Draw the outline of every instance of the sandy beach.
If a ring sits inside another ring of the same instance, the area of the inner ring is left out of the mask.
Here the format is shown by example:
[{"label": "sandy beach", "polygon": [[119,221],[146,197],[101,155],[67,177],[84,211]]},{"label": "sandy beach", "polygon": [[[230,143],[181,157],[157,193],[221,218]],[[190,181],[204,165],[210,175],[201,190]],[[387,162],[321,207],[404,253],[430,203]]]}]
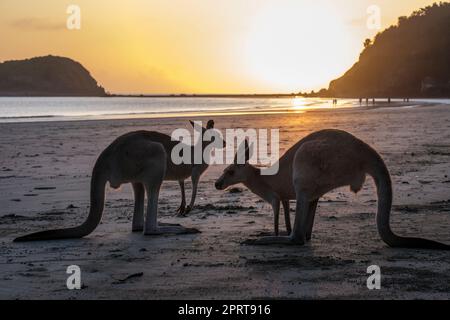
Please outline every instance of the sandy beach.
[{"label": "sandy beach", "polygon": [[[191,235],[146,237],[139,233],[131,233],[133,198],[130,186],[125,185],[119,190],[107,189],[107,200],[102,222],[94,232],[85,239],[28,243],[12,243],[14,237],[35,231],[79,224],[86,218],[89,201],[89,184],[92,167],[98,155],[110,142],[123,133],[142,129],[170,133],[177,128],[191,129],[186,118],[144,119],[19,123],[0,124],[0,299],[256,299],[260,298],[313,299],[450,299],[450,253],[441,251],[390,249],[378,236],[375,223],[376,195],[372,179],[368,178],[361,192],[355,195],[345,188],[329,193],[320,201],[312,242],[304,247],[258,247],[241,245],[244,240],[273,232],[272,208],[242,186],[232,192],[215,190],[214,182],[225,166],[211,166],[201,179],[195,208],[186,218],[175,217],[181,197],[178,182],[164,182],[160,198],[159,213],[160,221],[180,224],[201,229],[201,234]],[[326,128],[337,128],[351,132],[377,149],[386,161],[394,182],[394,203],[391,224],[398,234],[425,237],[450,244],[450,105],[428,105],[365,109],[342,109],[291,114],[215,116],[216,128],[280,128],[281,154],[301,138],[314,131]],[[81,266],[83,290],[67,290],[66,285],[66,268],[71,265]],[[380,265],[382,275],[381,290],[368,290],[366,269],[371,265]],[[190,182],[186,185],[189,200]],[[208,120],[201,116],[191,120]]]}]

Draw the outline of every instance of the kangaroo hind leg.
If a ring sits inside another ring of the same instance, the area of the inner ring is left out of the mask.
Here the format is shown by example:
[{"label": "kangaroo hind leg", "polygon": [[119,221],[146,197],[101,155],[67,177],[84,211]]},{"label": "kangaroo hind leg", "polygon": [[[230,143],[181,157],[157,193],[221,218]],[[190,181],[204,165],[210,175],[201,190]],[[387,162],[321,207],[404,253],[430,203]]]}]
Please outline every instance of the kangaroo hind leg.
[{"label": "kangaroo hind leg", "polygon": [[174,234],[184,234],[199,233],[199,230],[192,228],[186,228],[179,225],[171,224],[163,224],[165,223],[158,224],[157,218],[158,208],[158,202],[160,187],[162,182],[162,178],[160,183],[155,185],[147,184],[146,186],[147,198],[148,202],[147,207],[147,213],[144,228],[144,235],[151,235]]},{"label": "kangaroo hind leg", "polygon": [[142,232],[144,227],[144,209],[145,195],[145,191],[144,186],[140,183],[132,183],[134,195],[135,202],[134,207],[134,211],[132,223],[132,231],[135,232]]},{"label": "kangaroo hind leg", "polygon": [[184,214],[187,214],[191,212],[194,207],[196,197],[197,193],[198,185],[200,178],[200,174],[196,172],[194,172],[191,177],[192,185],[192,191],[190,204],[187,206]]},{"label": "kangaroo hind leg", "polygon": [[286,200],[282,202],[283,206],[285,222],[286,232],[287,230],[288,235],[290,235],[292,231],[290,217],[290,207],[289,200]]},{"label": "kangaroo hind leg", "polygon": [[181,194],[182,198],[180,206],[177,210],[177,212],[179,216],[183,216],[185,214],[186,206],[185,188],[185,185],[184,180],[180,180],[179,183],[181,191]]},{"label": "kangaroo hind leg", "polygon": [[294,226],[293,230],[290,236],[280,236],[264,237],[254,240],[247,240],[243,242],[243,244],[252,245],[301,245],[305,244],[306,240],[306,218],[311,210],[311,203],[305,200],[299,199],[297,196],[297,206],[295,219]]},{"label": "kangaroo hind leg", "polygon": [[318,202],[318,200],[315,200],[311,202],[310,201],[310,205],[306,223],[306,240],[309,241],[311,240],[312,236],[312,231],[313,229],[315,216]]}]

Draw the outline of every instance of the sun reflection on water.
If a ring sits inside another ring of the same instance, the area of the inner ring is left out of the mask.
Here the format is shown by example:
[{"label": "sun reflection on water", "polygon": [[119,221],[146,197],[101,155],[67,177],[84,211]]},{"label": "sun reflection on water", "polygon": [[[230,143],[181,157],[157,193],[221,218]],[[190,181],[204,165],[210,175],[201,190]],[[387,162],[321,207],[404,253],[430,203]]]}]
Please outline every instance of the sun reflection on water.
[{"label": "sun reflection on water", "polygon": [[332,102],[332,100],[319,98],[315,99],[299,97],[296,97],[291,100],[291,108],[296,111],[318,109],[331,108],[333,107]]}]

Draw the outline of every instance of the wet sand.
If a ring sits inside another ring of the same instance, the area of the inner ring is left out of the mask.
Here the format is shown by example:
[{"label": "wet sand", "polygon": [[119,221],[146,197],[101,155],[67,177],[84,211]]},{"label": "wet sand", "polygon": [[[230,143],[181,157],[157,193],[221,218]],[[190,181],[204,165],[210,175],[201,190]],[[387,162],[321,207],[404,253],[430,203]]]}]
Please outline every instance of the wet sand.
[{"label": "wet sand", "polygon": [[[130,186],[125,185],[119,190],[107,189],[107,199],[102,224],[85,239],[28,243],[11,243],[16,236],[49,228],[72,226],[82,222],[87,215],[90,173],[97,156],[115,137],[127,132],[140,129],[161,131],[169,134],[178,127],[189,129],[188,118],[146,119],[0,124],[0,299],[221,299],[293,298],[410,299],[450,299],[450,252],[388,248],[378,236],[375,223],[376,197],[372,180],[368,178],[361,192],[356,196],[345,187],[329,193],[320,201],[312,242],[304,247],[257,247],[241,245],[244,240],[271,233],[273,229],[273,215],[270,207],[242,186],[235,192],[215,190],[213,184],[225,166],[211,166],[201,179],[195,209],[185,218],[175,217],[181,196],[177,182],[164,182],[160,198],[160,220],[200,229],[203,233],[191,235],[144,237],[141,233],[131,233],[133,199]],[[318,111],[297,114],[221,116],[214,117],[217,128],[280,128],[282,153],[299,139],[316,130],[327,128],[337,128],[349,131],[375,147],[384,158],[391,172],[394,185],[394,204],[391,224],[396,232],[403,235],[414,235],[450,243],[450,105]],[[73,264],[81,266],[83,289],[71,291],[66,288],[66,267]],[[367,290],[367,267],[371,265],[379,265],[382,273],[381,290]],[[190,198],[190,182],[186,196]]]}]

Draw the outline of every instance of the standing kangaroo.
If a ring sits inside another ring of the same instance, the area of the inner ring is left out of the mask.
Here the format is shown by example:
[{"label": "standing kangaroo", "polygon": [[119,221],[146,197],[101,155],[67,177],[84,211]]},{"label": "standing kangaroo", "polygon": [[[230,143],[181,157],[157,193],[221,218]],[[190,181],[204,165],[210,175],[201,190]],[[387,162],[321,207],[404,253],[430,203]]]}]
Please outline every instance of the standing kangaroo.
[{"label": "standing kangaroo", "polygon": [[236,163],[231,165],[225,169],[223,175],[217,180],[215,186],[220,190],[241,182],[253,192],[272,205],[276,218],[278,214],[280,201],[285,203],[292,199],[297,199],[296,205],[295,220],[292,232],[286,237],[263,237],[254,241],[247,241],[248,244],[295,244],[302,245],[311,239],[316,209],[319,198],[334,189],[348,185],[352,191],[356,193],[361,190],[367,173],[373,177],[377,188],[378,202],[378,209],[376,218],[378,231],[383,241],[391,247],[433,249],[449,250],[450,246],[445,244],[426,239],[401,237],[394,234],[390,227],[389,221],[392,201],[392,189],[390,175],[386,166],[380,155],[367,144],[346,132],[338,130],[323,130],[308,135],[288,150],[279,160],[279,170],[276,175],[268,176],[262,176],[259,169],[247,163],[250,158],[250,151],[247,141],[245,141],[245,155],[246,163],[241,165]]},{"label": "standing kangaroo", "polygon": [[[207,163],[195,164],[185,164],[175,165],[171,159],[171,153],[173,148],[181,142],[172,141],[170,136],[162,133],[147,131],[137,131],[125,134],[119,137],[108,146],[100,155],[96,162],[92,173],[90,197],[90,211],[87,219],[82,225],[72,228],[43,231],[17,238],[14,242],[57,239],[80,238],[90,234],[100,222],[104,207],[106,182],[109,182],[112,188],[118,188],[125,183],[132,183],[135,201],[132,225],[132,232],[143,231],[145,235],[154,235],[167,233],[174,234],[197,233],[198,230],[170,224],[157,224],[157,212],[159,192],[163,180],[179,181],[182,193],[182,201],[179,212],[185,212],[185,203],[184,180],[191,176],[193,188],[191,201],[187,211],[191,209],[194,205],[199,179],[202,174],[208,167]],[[209,120],[206,129],[202,128],[203,134],[214,127],[214,122]],[[202,151],[215,140],[204,142],[202,138],[198,143],[202,143]],[[145,193],[147,193],[147,212],[144,224],[144,205]],[[195,124],[191,121],[192,127]]]}]

